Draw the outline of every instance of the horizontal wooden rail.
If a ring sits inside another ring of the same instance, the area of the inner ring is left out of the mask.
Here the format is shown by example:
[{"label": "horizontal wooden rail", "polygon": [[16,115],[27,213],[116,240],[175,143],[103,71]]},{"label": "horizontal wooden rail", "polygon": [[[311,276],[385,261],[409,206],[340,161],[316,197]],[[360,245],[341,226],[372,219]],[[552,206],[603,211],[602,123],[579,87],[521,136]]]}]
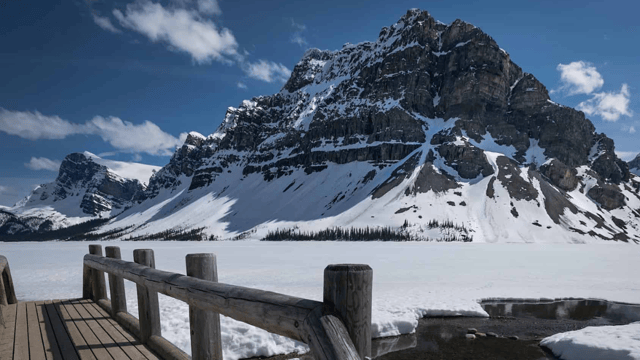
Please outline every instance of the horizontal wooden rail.
[{"label": "horizontal wooden rail", "polygon": [[[134,252],[137,263],[119,260],[120,254],[111,250],[112,258],[105,258],[95,249],[84,257],[85,275],[83,288],[87,291],[91,290],[94,300],[106,308],[105,301],[100,300],[104,293],[104,273],[110,274],[110,282],[126,279],[138,284],[139,309],[140,302],[152,304],[150,308],[141,309],[140,321],[123,311],[114,311],[112,304],[108,306],[114,317],[147,342],[153,342],[154,338],[161,339],[159,331],[155,331],[154,298],[159,293],[181,300],[190,305],[190,311],[208,311],[214,314],[221,314],[277,334],[308,343],[316,360],[360,360],[371,356],[371,296],[372,270],[366,265],[332,265],[325,269],[324,303],[267,291],[225,284],[155,269],[152,250],[138,250]],[[221,352],[215,349],[218,344],[210,350],[194,353],[194,359],[221,359]],[[121,309],[123,295],[120,289],[115,297]],[[215,316],[209,318],[207,326],[214,330]],[[98,278],[96,274],[102,274],[102,286]],[[187,256],[187,269],[189,270],[189,256]],[[191,323],[193,343],[194,331]],[[117,283],[115,289],[122,287]],[[205,342],[202,337],[197,341]]]},{"label": "horizontal wooden rail", "polygon": [[9,266],[8,259],[4,256],[0,255],[0,305],[6,305],[13,304],[17,303],[17,300]]}]

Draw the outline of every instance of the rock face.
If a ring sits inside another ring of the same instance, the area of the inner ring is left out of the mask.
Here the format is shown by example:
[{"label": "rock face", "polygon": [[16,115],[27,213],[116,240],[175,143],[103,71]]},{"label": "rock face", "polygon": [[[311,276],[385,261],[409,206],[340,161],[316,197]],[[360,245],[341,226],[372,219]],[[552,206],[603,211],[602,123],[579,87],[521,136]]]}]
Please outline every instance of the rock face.
[{"label": "rock face", "polygon": [[630,172],[636,175],[640,176],[640,154],[638,154],[632,161],[628,162],[628,165]]},{"label": "rock face", "polygon": [[9,236],[18,234],[39,233],[55,230],[96,218],[112,216],[145,199],[145,187],[136,179],[130,179],[124,178],[113,171],[106,166],[98,163],[101,159],[89,153],[73,153],[66,156],[61,164],[58,176],[54,182],[44,184],[38,187],[28,196],[13,208],[6,208],[0,215],[0,240],[4,235]]},{"label": "rock face", "polygon": [[[640,198],[631,193],[629,166],[615,156],[613,140],[599,133],[582,112],[552,102],[545,86],[513,62],[508,53],[480,29],[459,19],[448,25],[436,21],[426,11],[410,10],[394,25],[382,28],[376,41],[345,45],[338,51],[308,50],[293,70],[290,78],[279,93],[245,100],[236,108],[230,107],[217,131],[206,137],[193,132],[164,168],[155,173],[143,195],[121,185],[119,193],[141,203],[119,214],[101,230],[133,229],[122,234],[145,235],[172,229],[200,229],[218,237],[255,236],[282,226],[316,229],[329,226],[401,226],[424,238],[431,238],[435,222],[464,224],[476,241],[543,241],[582,242],[600,239],[640,241],[640,225],[632,209],[640,209]],[[91,199],[87,209],[101,209],[101,202]]]}]

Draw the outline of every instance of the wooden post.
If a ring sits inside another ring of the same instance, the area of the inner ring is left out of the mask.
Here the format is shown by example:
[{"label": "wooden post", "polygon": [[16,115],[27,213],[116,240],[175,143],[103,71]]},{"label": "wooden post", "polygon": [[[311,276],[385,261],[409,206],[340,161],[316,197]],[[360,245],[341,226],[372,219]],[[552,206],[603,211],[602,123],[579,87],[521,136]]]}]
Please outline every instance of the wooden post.
[{"label": "wooden post", "polygon": [[0,305],[2,304],[7,305],[12,304],[16,304],[17,300],[14,287],[9,265],[7,258],[3,256],[0,256]]},{"label": "wooden post", "polygon": [[[124,285],[124,281],[122,278],[115,275],[109,274],[109,281],[111,300],[111,305],[112,315],[115,319],[115,315],[119,312],[127,312],[126,297]],[[115,246],[106,246],[105,249],[106,257],[121,260],[121,252],[119,247]]]},{"label": "wooden post", "polygon": [[[222,346],[220,324],[220,315],[216,312],[204,310],[200,310],[190,304],[189,311],[192,356],[192,360],[222,360]],[[193,277],[213,282],[218,282],[216,258],[215,254],[203,253],[205,254],[188,254],[186,257],[186,266],[187,276]]]},{"label": "wooden post", "polygon": [[[141,285],[137,285],[138,305],[140,329],[140,339],[142,343],[147,343],[152,336],[161,336],[161,329],[158,297],[158,293],[150,290]],[[154,253],[152,249],[136,249],[134,252],[134,262],[138,264],[144,265],[155,269],[155,264]]]},{"label": "wooden post", "polygon": [[91,274],[92,274],[92,269],[88,266],[83,264],[83,299],[92,299],[92,295],[93,289]]},{"label": "wooden post", "polygon": [[352,341],[361,359],[371,356],[371,324],[372,302],[372,287],[373,271],[368,265],[352,264],[328,265],[324,272],[323,310],[324,314],[336,313],[343,322]]},{"label": "wooden post", "polygon": [[[96,302],[101,299],[107,298],[106,291],[105,276],[104,272],[93,269],[91,270],[92,290],[93,300]],[[102,245],[89,245],[89,253],[93,255],[103,256],[102,251]]]}]

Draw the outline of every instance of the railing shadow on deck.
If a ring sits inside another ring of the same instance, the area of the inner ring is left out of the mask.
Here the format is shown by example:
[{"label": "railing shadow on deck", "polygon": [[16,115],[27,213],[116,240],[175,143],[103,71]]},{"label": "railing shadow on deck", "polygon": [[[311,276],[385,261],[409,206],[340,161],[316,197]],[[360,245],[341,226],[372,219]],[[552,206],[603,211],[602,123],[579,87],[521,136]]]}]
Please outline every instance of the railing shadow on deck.
[{"label": "railing shadow on deck", "polygon": [[[119,247],[111,246],[105,247],[106,257],[102,257],[102,246],[90,245],[88,254],[83,257],[83,298],[93,300],[104,309],[119,323],[165,359],[190,359],[188,355],[162,337],[159,316],[158,292],[183,301],[189,305],[189,312],[192,355],[194,360],[207,359],[222,360],[222,347],[220,331],[220,314],[236,319],[271,332],[308,344],[315,360],[362,360],[372,356],[371,323],[372,289],[372,269],[367,265],[350,264],[330,265],[325,268],[323,302],[315,301],[262,290],[218,283],[215,254],[190,254],[186,256],[186,276],[155,269],[154,250],[146,249],[134,250],[134,262],[122,261]],[[138,300],[138,319],[127,312],[123,279],[136,283]],[[109,275],[110,301],[106,295],[105,272]]]}]

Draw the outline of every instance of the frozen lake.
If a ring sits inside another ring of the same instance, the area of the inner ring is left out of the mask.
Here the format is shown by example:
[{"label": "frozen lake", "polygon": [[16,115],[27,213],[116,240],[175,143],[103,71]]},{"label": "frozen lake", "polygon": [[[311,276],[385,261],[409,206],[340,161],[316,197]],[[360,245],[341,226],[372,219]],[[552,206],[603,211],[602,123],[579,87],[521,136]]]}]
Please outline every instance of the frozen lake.
[{"label": "frozen lake", "polygon": [[[132,261],[133,249],[149,248],[155,251],[157,269],[185,273],[185,254],[211,252],[217,254],[219,282],[263,289],[321,301],[322,295],[323,269],[330,263],[362,263],[371,265],[374,272],[373,299],[373,332],[375,336],[390,336],[414,331],[419,317],[427,315],[465,315],[488,316],[477,302],[482,298],[594,298],[633,303],[640,303],[640,247],[624,244],[501,244],[346,242],[267,242],[248,241],[227,242],[109,242],[100,242],[103,246],[120,246],[124,260]],[[32,300],[81,297],[82,271],[82,258],[88,251],[89,242],[48,242],[44,243],[0,243],[0,253],[8,258],[19,300]],[[268,355],[306,349],[301,344],[223,317],[222,324],[225,360],[256,355]],[[190,353],[187,305],[161,295],[161,314],[164,336]],[[135,285],[126,281],[129,312],[137,316]]]}]

